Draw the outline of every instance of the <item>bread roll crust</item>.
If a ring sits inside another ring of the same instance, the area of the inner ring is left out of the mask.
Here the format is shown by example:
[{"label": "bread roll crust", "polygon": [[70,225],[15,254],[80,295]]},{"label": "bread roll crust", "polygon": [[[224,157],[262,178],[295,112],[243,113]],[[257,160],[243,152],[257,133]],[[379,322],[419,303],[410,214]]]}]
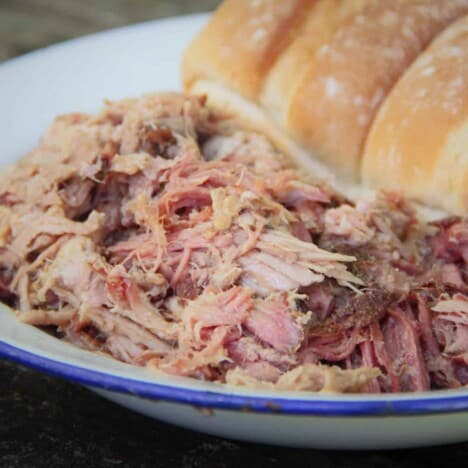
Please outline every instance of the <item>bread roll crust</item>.
[{"label": "bread roll crust", "polygon": [[[361,175],[372,187],[401,188],[406,194],[440,207],[468,206],[468,202],[457,200],[436,202],[432,195],[422,193],[423,188],[411,190],[404,184],[388,183],[396,178],[377,174],[385,165],[385,157],[379,156],[381,162],[372,161],[377,148],[369,145],[366,150],[366,168],[361,168],[365,144],[378,112],[391,90],[426,47],[449,25],[468,12],[468,0],[226,0],[186,51],[183,66],[184,87],[187,91],[207,93],[210,103],[236,113],[247,125],[265,133],[285,152],[317,174],[335,174],[341,189],[343,182],[350,186],[359,182]],[[446,185],[457,186],[463,182],[450,180],[445,175]],[[307,154],[319,161],[307,164]],[[401,166],[413,164],[411,156]],[[413,92],[419,87],[415,81]],[[453,160],[446,156],[444,161]]]},{"label": "bread roll crust", "polygon": [[286,128],[289,123],[289,110],[291,106],[291,97],[297,93],[296,88],[301,81],[300,77],[304,74],[320,47],[330,41],[337,30],[344,25],[367,6],[376,3],[381,0],[318,0],[314,6],[309,10],[296,37],[277,59],[266,79],[259,100],[270,116],[280,125]]},{"label": "bread roll crust", "polygon": [[354,178],[358,176],[363,145],[376,112],[393,85],[418,55],[435,36],[467,9],[467,1],[425,0],[382,0],[376,4],[369,6],[338,31],[331,41],[320,49],[307,71],[303,74],[290,103],[289,125],[306,147],[311,148],[319,157],[344,176]]},{"label": "bread roll crust", "polygon": [[468,209],[468,15],[448,27],[419,57],[396,85],[380,109],[367,139],[362,166],[362,179],[367,186],[402,190],[406,195],[452,212],[466,216]]},{"label": "bread roll crust", "polygon": [[213,79],[234,90],[249,99],[256,99],[269,69],[277,57],[296,35],[298,28],[308,12],[315,4],[317,0],[289,0],[285,1],[267,0],[227,0],[222,3],[206,26],[189,46],[184,54],[183,67],[183,79],[185,89],[189,89],[198,79]]}]

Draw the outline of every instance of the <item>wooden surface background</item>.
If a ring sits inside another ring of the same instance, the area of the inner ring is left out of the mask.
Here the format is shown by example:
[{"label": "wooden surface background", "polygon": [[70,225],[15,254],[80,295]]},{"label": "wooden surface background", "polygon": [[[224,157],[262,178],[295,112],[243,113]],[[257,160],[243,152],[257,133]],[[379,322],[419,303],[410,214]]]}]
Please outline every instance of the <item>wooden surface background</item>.
[{"label": "wooden surface background", "polygon": [[221,0],[0,0],[0,62],[32,50],[71,38],[103,30],[158,18],[213,10]]}]

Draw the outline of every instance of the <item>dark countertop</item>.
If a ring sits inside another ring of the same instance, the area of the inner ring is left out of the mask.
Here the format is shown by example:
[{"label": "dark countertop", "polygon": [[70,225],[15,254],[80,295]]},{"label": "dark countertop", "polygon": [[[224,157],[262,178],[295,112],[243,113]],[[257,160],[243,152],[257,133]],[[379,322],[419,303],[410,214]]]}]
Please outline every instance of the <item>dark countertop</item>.
[{"label": "dark countertop", "polygon": [[0,466],[9,468],[30,467],[112,468],[116,467],[201,468],[255,467],[310,466],[316,468],[334,468],[367,467],[371,468],[450,467],[466,466],[468,443],[447,447],[377,452],[340,452],[291,449],[227,441],[185,430],[152,420],[115,405],[79,386],[4,361],[0,366]]},{"label": "dark countertop", "polygon": [[[117,406],[81,387],[4,361],[0,361],[0,467],[77,467],[190,467],[311,466],[318,468],[373,467],[377,468],[410,467],[466,466],[468,455],[468,444],[417,450],[355,453],[288,449],[227,441],[181,429],[149,419]],[[72,37],[153,18],[209,10],[218,4],[219,0],[166,0],[0,0],[0,61],[40,47]]]}]

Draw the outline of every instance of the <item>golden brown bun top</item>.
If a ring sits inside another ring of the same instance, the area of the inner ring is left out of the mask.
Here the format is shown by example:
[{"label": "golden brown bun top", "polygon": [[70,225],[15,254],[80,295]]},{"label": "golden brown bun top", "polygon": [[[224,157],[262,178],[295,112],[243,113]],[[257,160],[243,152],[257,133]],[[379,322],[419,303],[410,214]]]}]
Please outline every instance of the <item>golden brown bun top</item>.
[{"label": "golden brown bun top", "polygon": [[289,119],[289,110],[291,102],[291,98],[294,94],[301,77],[310,65],[320,47],[329,42],[338,29],[344,25],[358,13],[370,4],[375,4],[381,0],[318,0],[307,13],[297,34],[290,44],[277,58],[276,62],[271,68],[265,81],[259,101],[277,123],[287,126]]},{"label": "golden brown bun top", "polygon": [[347,177],[357,177],[364,142],[376,112],[393,85],[412,62],[434,37],[455,19],[468,10],[468,2],[464,0],[383,0],[366,8],[338,31],[329,43],[321,48],[296,87],[295,94],[290,103],[290,126],[307,146],[336,170]]},{"label": "golden brown bun top", "polygon": [[381,108],[371,130],[366,145],[362,168],[362,178],[368,185],[403,190],[407,195],[460,214],[467,214],[468,210],[468,15],[445,30],[415,62],[394,88]]},{"label": "golden brown bun top", "polygon": [[[372,183],[372,176],[361,171],[362,157],[368,135],[378,111],[395,85],[432,41],[457,19],[468,13],[468,0],[225,0],[204,29],[186,50],[183,67],[184,86],[187,91],[203,89],[212,104],[219,104],[235,112],[250,125],[260,114],[262,122],[253,127],[263,129],[273,140],[282,142],[282,148],[295,148],[292,154],[302,165],[306,152],[323,163],[344,183],[359,182],[360,174],[365,175],[367,183]],[[417,93],[418,82],[413,85]],[[282,132],[281,138],[274,133]]]},{"label": "golden brown bun top", "polygon": [[196,80],[211,78],[224,84],[251,99],[256,98],[265,75],[276,58],[295,36],[297,28],[303,20],[308,10],[315,4],[317,0],[225,0],[201,33],[190,45],[185,53],[183,67],[184,88],[189,89]]}]

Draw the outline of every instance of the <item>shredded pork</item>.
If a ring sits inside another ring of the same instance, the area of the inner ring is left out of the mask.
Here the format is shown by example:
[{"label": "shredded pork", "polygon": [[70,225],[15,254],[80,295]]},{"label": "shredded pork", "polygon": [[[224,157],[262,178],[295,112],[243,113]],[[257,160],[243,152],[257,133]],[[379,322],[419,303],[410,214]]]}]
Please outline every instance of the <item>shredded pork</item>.
[{"label": "shredded pork", "polygon": [[262,135],[242,130],[236,123],[206,107],[203,97],[165,94],[108,103],[97,116],[73,114],[57,118],[36,149],[6,171],[0,183],[0,300],[13,307],[21,321],[41,327],[85,349],[107,353],[122,361],[195,378],[268,389],[349,392],[390,392],[453,388],[468,384],[468,219],[452,218],[429,224],[420,221],[411,207],[398,193],[384,193],[353,203],[323,184],[310,184]]}]

